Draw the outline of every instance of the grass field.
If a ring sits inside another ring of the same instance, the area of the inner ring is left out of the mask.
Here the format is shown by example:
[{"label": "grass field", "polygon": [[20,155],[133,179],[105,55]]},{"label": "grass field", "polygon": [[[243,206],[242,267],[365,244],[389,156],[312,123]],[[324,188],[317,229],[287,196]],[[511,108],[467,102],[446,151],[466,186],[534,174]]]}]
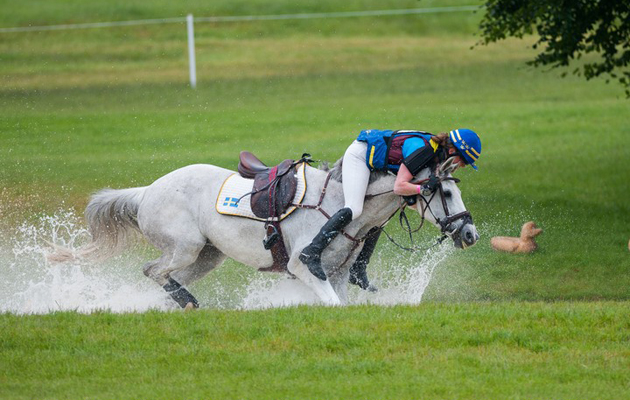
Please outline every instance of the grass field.
[{"label": "grass field", "polygon": [[[458,171],[463,197],[483,238],[476,247],[452,255],[439,265],[424,297],[429,302],[418,307],[303,308],[249,312],[207,310],[193,315],[154,313],[130,315],[56,313],[48,316],[0,316],[0,396],[6,398],[108,398],[171,398],[188,386],[194,398],[502,398],[525,399],[623,398],[628,392],[628,303],[630,299],[629,206],[630,104],[619,86],[525,67],[532,55],[527,39],[472,49],[479,14],[467,12],[407,16],[196,24],[198,89],[188,88],[184,24],[65,31],[0,34],[0,238],[6,254],[16,227],[61,209],[83,210],[90,193],[102,187],[144,186],[177,167],[202,162],[235,169],[239,150],[251,150],[270,163],[309,152],[317,159],[336,160],[362,128],[419,129],[438,132],[466,126],[479,132],[484,146],[478,171]],[[469,5],[464,1],[304,2],[276,1],[190,1],[185,5],[164,1],[63,2],[0,1],[0,27],[175,17],[193,12],[196,16],[274,14]],[[544,229],[537,254],[513,257],[491,251],[488,240],[495,235],[515,235],[526,220],[534,220]],[[201,294],[216,281],[229,281],[249,272],[233,261],[192,288]],[[380,242],[372,273],[382,277],[398,259],[394,246]],[[428,245],[437,235],[436,229],[425,229],[419,239]],[[394,226],[389,229],[403,241],[405,236]]]},{"label": "grass field", "polygon": [[3,368],[0,374],[0,398],[22,398],[55,399],[170,399],[174,398],[279,399],[348,399],[419,399],[624,399],[628,392],[630,310],[627,303],[512,303],[426,304],[415,307],[290,308],[270,311],[202,311],[194,313],[100,314],[85,315],[61,313],[35,317],[0,316]]}]

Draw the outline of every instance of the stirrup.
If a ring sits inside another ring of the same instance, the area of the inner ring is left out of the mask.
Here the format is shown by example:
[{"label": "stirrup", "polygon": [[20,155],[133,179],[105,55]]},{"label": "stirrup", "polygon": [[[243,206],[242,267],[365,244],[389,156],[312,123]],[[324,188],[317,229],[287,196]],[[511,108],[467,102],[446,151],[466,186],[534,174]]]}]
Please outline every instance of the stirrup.
[{"label": "stirrup", "polygon": [[273,231],[271,234],[268,233],[263,240],[263,245],[266,250],[270,250],[274,245],[280,238],[280,235],[277,229],[274,225],[268,225],[272,227]]}]

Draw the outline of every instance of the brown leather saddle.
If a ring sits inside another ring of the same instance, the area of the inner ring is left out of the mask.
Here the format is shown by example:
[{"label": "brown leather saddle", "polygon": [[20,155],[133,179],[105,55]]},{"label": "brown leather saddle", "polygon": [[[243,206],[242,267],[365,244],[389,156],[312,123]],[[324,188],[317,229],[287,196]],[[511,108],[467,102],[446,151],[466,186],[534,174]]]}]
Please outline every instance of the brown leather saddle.
[{"label": "brown leather saddle", "polygon": [[296,167],[299,163],[311,161],[310,155],[304,153],[300,160],[296,161],[288,159],[273,167],[268,167],[250,152],[242,151],[239,159],[238,171],[241,176],[248,179],[254,179],[250,202],[252,211],[256,216],[267,220],[265,225],[266,235],[263,241],[265,249],[270,250],[272,255],[273,263],[270,267],[258,269],[267,272],[286,272],[290,274],[287,268],[289,257],[284,242],[280,225],[280,217],[293,203],[298,184]]},{"label": "brown leather saddle", "polygon": [[250,198],[252,212],[258,217],[270,220],[279,218],[291,205],[296,193],[297,186],[296,163],[294,160],[288,159],[273,167],[268,167],[253,154],[243,150],[240,154],[240,161],[238,167],[239,174],[245,178],[254,179],[254,183]]}]

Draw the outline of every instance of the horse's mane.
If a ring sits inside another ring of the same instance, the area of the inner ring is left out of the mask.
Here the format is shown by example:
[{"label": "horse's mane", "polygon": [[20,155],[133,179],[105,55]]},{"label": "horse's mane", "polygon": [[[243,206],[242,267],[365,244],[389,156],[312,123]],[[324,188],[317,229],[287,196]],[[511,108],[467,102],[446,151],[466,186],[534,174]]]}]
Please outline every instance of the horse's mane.
[{"label": "horse's mane", "polygon": [[[331,168],[327,161],[320,162],[319,169],[331,173],[331,178],[339,182],[342,182],[342,172],[343,156],[334,163]],[[385,176],[387,176],[387,172],[376,171],[371,173],[370,172],[369,184],[370,184]]]}]

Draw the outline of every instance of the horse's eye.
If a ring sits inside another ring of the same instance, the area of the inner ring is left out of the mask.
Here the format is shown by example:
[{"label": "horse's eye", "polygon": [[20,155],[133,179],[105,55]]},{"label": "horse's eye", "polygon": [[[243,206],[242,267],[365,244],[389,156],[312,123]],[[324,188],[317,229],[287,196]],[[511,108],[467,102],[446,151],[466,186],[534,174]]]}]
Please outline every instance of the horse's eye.
[{"label": "horse's eye", "polygon": [[445,190],[444,195],[447,198],[451,198],[452,196],[452,192],[450,191],[446,191]]}]

